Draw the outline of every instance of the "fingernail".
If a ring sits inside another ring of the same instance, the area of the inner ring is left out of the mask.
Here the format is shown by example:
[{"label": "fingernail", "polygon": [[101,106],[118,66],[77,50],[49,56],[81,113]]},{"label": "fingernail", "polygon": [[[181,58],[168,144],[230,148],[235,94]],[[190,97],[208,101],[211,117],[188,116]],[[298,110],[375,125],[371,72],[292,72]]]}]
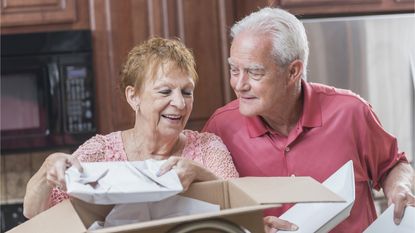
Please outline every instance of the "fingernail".
[{"label": "fingernail", "polygon": [[394,218],[394,221],[396,225],[399,225],[401,220],[398,218]]},{"label": "fingernail", "polygon": [[298,230],[298,226],[294,224],[292,224],[291,227],[291,231],[295,231]]},{"label": "fingernail", "polygon": [[157,170],[159,171],[156,173],[157,178],[158,177],[162,176],[161,175],[161,170]]}]

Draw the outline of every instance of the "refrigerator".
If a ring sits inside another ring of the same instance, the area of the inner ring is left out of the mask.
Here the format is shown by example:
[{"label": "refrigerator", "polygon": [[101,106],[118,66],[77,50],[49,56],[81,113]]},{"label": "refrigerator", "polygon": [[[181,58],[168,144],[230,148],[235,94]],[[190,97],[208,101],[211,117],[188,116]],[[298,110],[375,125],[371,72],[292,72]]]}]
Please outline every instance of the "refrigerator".
[{"label": "refrigerator", "polygon": [[322,83],[340,88],[352,90],[370,103],[383,126],[388,132],[397,137],[399,150],[405,152],[414,167],[415,142],[415,99],[415,14],[393,14],[389,15],[361,16],[332,18],[302,19],[308,36],[310,49],[309,62],[307,73],[307,80],[311,82]]}]

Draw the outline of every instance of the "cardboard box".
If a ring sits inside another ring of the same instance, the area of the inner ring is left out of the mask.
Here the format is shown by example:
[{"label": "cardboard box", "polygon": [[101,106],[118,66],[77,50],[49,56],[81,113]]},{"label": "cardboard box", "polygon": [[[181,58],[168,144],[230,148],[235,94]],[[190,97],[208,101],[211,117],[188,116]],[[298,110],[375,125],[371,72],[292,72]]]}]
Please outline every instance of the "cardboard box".
[{"label": "cardboard box", "polygon": [[[101,229],[92,232],[116,232],[157,233],[169,232],[180,224],[193,223],[200,220],[218,219],[228,221],[241,226],[253,233],[263,232],[263,210],[268,208],[277,207],[284,203],[315,202],[343,202],[343,199],[310,177],[247,177],[236,179],[194,183],[189,190],[181,195],[220,205],[221,209],[220,213],[206,213],[145,222]],[[12,229],[10,233],[31,232],[58,233],[76,233],[87,232],[88,227],[96,220],[103,221],[113,206],[109,205],[97,205],[86,203],[77,199],[64,201],[24,223]]]},{"label": "cardboard box", "polygon": [[[322,184],[329,189],[343,198],[346,202],[336,203],[300,203],[296,204],[279,217],[282,219],[295,223],[299,228],[295,233],[305,233],[312,232],[319,233],[328,232],[349,216],[355,200],[355,180],[354,175],[353,162],[350,160],[327,179]],[[289,232],[287,231],[278,231],[281,232]]]}]

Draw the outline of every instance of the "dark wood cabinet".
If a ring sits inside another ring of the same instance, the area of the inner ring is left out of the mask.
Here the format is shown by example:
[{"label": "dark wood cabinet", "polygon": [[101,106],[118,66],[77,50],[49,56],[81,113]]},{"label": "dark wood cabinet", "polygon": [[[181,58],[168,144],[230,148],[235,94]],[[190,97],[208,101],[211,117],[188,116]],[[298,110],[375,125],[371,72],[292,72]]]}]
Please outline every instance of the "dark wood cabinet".
[{"label": "dark wood cabinet", "polygon": [[45,31],[53,31],[77,29],[85,29],[89,28],[89,2],[85,0],[1,0],[1,34],[21,33]]},{"label": "dark wood cabinet", "polygon": [[278,6],[289,11],[294,14],[301,16],[324,16],[341,15],[364,14],[392,13],[405,12],[414,12],[415,6],[415,0],[279,0],[272,3],[273,6]]},{"label": "dark wood cabinet", "polygon": [[132,127],[134,119],[133,113],[124,98],[124,94],[119,88],[119,71],[129,50],[135,45],[151,37],[156,36],[171,38],[180,38],[187,46],[193,50],[196,60],[199,79],[195,93],[195,100],[193,112],[188,123],[188,128],[199,130],[214,111],[234,98],[229,82],[227,59],[229,55],[229,30],[233,23],[254,11],[265,6],[281,7],[301,17],[337,16],[346,15],[403,12],[414,12],[414,0],[1,0],[1,34],[27,32],[78,29],[91,29],[93,37],[94,65],[98,126],[100,134]]},{"label": "dark wood cabinet", "polygon": [[171,38],[180,38],[193,52],[196,60],[199,79],[195,92],[195,99],[193,111],[188,123],[188,128],[200,130],[203,125],[215,109],[230,101],[231,95],[228,80],[227,61],[229,46],[227,29],[233,20],[232,9],[232,1],[214,0],[195,1],[191,0],[172,1],[160,0],[151,1],[141,0],[124,0],[120,1],[94,1],[93,8],[94,12],[106,12],[106,14],[95,14],[92,19],[93,25],[94,49],[96,82],[98,103],[97,111],[99,116],[99,127],[103,133],[132,127],[134,119],[133,112],[126,103],[124,95],[119,89],[119,71],[129,50],[135,45],[151,37],[156,36]]}]

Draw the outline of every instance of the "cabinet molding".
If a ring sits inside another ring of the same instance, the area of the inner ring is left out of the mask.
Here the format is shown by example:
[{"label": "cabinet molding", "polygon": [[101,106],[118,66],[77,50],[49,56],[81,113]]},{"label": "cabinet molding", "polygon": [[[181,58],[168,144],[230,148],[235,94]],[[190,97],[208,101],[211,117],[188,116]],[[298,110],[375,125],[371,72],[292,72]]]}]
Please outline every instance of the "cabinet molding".
[{"label": "cabinet molding", "polygon": [[77,21],[76,0],[1,0],[1,26],[4,27],[38,25],[44,24],[67,23],[73,23]]}]

